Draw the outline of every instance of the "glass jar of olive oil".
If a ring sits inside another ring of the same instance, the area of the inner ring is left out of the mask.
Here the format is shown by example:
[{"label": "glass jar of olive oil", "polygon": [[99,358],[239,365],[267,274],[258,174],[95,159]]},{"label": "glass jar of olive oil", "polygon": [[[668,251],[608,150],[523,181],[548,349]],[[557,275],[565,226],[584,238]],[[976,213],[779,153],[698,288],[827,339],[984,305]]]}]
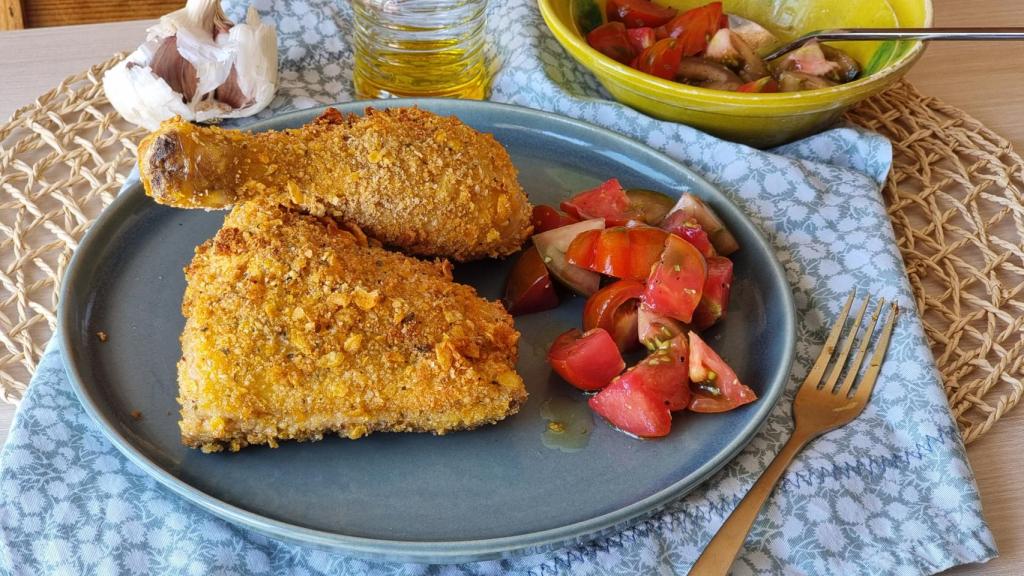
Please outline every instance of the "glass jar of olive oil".
[{"label": "glass jar of olive oil", "polygon": [[354,19],[354,48],[355,56],[354,81],[357,97],[367,99],[403,96],[426,96],[483,99],[489,80],[484,59],[484,28],[487,0],[352,0]]}]

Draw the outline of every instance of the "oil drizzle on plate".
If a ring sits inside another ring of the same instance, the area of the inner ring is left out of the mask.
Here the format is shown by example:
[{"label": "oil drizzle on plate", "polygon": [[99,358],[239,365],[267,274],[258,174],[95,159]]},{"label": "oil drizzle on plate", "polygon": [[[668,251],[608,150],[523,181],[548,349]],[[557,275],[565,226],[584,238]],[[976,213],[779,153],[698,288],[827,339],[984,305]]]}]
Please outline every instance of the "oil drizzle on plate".
[{"label": "oil drizzle on plate", "polygon": [[549,398],[541,406],[540,414],[546,421],[546,425],[542,435],[542,441],[545,447],[571,453],[580,451],[587,445],[594,423],[592,412],[584,399],[557,395]]}]

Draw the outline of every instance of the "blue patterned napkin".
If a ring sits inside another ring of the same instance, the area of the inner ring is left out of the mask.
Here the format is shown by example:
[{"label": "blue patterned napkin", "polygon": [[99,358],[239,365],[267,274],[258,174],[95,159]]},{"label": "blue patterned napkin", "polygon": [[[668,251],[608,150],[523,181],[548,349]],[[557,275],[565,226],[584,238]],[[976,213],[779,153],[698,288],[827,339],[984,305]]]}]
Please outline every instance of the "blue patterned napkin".
[{"label": "blue patterned napkin", "polygon": [[[793,288],[799,318],[796,360],[788,391],[754,441],[734,461],[703,486],[646,521],[613,536],[557,551],[500,561],[441,567],[365,561],[278,542],[226,523],[169,493],[119,454],[85,415],[68,385],[56,347],[50,345],[20,409],[0,460],[0,571],[15,574],[521,574],[682,574],[691,566],[700,551],[787,438],[792,428],[790,405],[793,392],[806,373],[849,289],[897,300],[904,310],[872,401],[857,421],[812,443],[796,460],[760,517],[732,573],[737,574],[930,574],[961,563],[985,561],[996,555],[994,541],[983,518],[976,486],[924,337],[879,190],[891,163],[890,145],[884,138],[852,128],[839,128],[767,153],[724,142],[683,126],[656,121],[607,100],[593,77],[568,57],[545,28],[533,0],[491,1],[488,28],[492,61],[497,69],[491,98],[580,118],[625,133],[686,163],[714,183],[747,212],[772,243]],[[351,99],[350,13],[346,2],[255,0],[254,5],[279,29],[283,69],[279,95],[266,114]],[[241,18],[243,3],[226,2],[231,17]]]}]

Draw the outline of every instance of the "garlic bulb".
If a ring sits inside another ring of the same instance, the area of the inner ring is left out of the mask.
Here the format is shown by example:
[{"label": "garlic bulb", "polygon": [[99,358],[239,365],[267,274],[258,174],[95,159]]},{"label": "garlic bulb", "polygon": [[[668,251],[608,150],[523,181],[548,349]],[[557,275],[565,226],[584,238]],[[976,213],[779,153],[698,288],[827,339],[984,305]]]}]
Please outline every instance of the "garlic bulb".
[{"label": "garlic bulb", "polygon": [[249,6],[245,23],[236,25],[226,18],[218,0],[189,0],[184,8],[163,16],[156,25],[147,30],[147,41],[124,60],[105,73],[103,80],[105,94],[116,110],[130,122],[154,131],[163,120],[176,116],[199,122],[253,115],[267,106],[274,96],[278,77],[277,34],[272,26],[262,23],[255,9]]}]

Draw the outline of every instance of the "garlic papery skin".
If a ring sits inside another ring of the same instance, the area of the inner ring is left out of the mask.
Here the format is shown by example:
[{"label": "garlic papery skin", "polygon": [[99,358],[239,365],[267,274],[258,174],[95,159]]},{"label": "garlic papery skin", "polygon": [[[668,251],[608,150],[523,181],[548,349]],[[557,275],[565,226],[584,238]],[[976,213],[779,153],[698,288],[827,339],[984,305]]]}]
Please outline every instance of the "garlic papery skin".
[{"label": "garlic papery skin", "polygon": [[244,23],[234,25],[224,14],[218,0],[189,0],[184,8],[166,15],[147,31],[147,40],[124,60],[105,73],[103,80],[105,94],[116,110],[128,121],[154,131],[163,120],[176,116],[199,122],[250,116],[265,108],[273,99],[278,81],[278,56],[276,30],[262,22],[256,10],[250,6]]}]

